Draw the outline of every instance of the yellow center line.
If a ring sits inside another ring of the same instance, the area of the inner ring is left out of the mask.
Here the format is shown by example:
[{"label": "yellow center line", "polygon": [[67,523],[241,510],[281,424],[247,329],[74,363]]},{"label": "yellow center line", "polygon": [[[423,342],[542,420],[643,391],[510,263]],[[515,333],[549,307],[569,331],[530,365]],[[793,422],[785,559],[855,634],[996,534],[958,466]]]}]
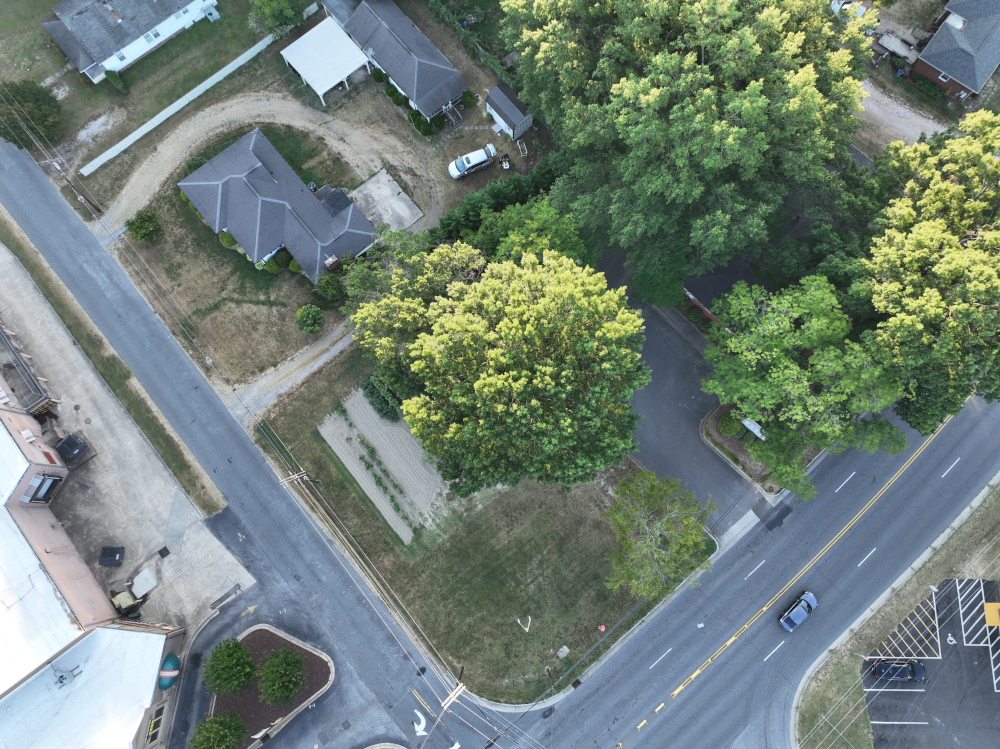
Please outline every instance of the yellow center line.
[{"label": "yellow center line", "polygon": [[674,699],[740,637],[821,559],[870,509],[912,464],[939,434],[952,418],[948,416],[934,433],[930,435],[906,462],[855,516],[780,590],[680,685],[669,695]]}]

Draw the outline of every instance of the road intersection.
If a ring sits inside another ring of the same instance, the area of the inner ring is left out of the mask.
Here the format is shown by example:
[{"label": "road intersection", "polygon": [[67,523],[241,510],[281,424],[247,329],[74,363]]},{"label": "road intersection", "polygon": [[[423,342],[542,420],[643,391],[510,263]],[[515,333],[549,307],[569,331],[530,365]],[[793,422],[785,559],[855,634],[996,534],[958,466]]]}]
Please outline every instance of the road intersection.
[{"label": "road intersection", "polygon": [[[119,353],[229,501],[229,507],[207,525],[259,581],[204,627],[187,662],[193,668],[215,640],[253,624],[267,621],[330,653],[339,673],[333,689],[273,740],[274,747],[358,747],[384,740],[429,749],[485,746],[500,733],[496,747],[734,747],[790,747],[789,717],[796,688],[811,663],[891,584],[961,511],[1000,468],[1000,455],[989,447],[1000,426],[1000,410],[974,399],[932,439],[909,433],[910,449],[899,457],[850,451],[825,458],[813,472],[819,496],[809,503],[793,502],[793,511],[771,530],[758,523],[692,587],[685,590],[558,703],[525,714],[492,711],[467,695],[459,696],[434,732],[429,731],[454,683],[435,672],[387,609],[282,486],[253,443],[119,267],[26,154],[0,142],[0,200]],[[198,680],[184,680],[180,713],[170,745],[181,749],[192,724],[208,705]],[[792,634],[777,626],[777,612],[805,588],[819,596],[818,611]],[[689,467],[738,477],[718,461]],[[427,722],[428,736],[417,736],[421,714]]]}]

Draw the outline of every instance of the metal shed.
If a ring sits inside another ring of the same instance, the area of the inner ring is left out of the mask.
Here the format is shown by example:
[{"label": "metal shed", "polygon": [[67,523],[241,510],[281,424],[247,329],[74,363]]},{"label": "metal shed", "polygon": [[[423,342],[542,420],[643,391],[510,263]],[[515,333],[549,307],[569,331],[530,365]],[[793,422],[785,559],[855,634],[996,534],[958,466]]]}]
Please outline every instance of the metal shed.
[{"label": "metal shed", "polygon": [[493,116],[499,126],[512,140],[518,138],[533,125],[533,117],[528,113],[526,105],[519,99],[513,89],[505,83],[501,82],[488,93],[486,101],[486,111]]},{"label": "metal shed", "polygon": [[327,18],[280,52],[287,64],[317,93],[325,107],[324,93],[341,83],[347,84],[347,79],[357,70],[368,65],[367,58],[339,25],[331,18]]}]

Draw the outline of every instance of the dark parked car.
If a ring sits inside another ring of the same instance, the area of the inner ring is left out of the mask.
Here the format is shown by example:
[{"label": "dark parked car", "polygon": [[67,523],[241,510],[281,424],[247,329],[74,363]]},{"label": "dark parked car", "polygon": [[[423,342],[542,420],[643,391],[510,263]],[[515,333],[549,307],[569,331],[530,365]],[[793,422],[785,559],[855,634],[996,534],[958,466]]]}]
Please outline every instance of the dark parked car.
[{"label": "dark parked car", "polygon": [[818,604],[817,599],[811,592],[806,591],[800,595],[793,605],[779,618],[779,624],[787,631],[791,632],[809,616],[814,611]]},{"label": "dark parked car", "polygon": [[896,681],[921,681],[925,679],[925,670],[923,664],[917,660],[905,661],[894,661],[876,660],[873,664],[872,671],[877,679]]}]

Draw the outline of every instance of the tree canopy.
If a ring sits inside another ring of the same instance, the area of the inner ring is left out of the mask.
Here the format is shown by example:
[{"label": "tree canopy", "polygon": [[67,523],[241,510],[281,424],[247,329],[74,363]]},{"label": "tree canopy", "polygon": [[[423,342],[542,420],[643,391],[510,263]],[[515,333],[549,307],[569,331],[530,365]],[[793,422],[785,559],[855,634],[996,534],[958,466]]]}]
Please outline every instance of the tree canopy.
[{"label": "tree canopy", "polygon": [[487,264],[477,250],[460,242],[411,260],[408,269],[393,268],[388,290],[376,300],[361,304],[353,319],[359,344],[382,363],[400,360],[423,384],[423,391],[404,401],[401,408],[408,423],[427,451],[438,460],[438,469],[460,496],[500,483],[511,485],[526,477],[563,485],[592,480],[597,470],[619,463],[636,446],[631,434],[638,419],[629,403],[632,393],[650,379],[638,353],[643,339],[641,317],[626,305],[623,289],[609,291],[603,276],[549,250],[540,257],[526,252],[519,263],[508,261]]},{"label": "tree canopy", "polygon": [[602,516],[610,521],[620,543],[610,557],[612,571],[607,584],[614,591],[627,586],[633,595],[655,598],[669,593],[679,582],[696,569],[705,555],[706,534],[704,527],[713,508],[710,502],[703,508],[692,493],[686,492],[679,480],[670,478],[658,479],[653,472],[642,472],[621,482],[616,491],[616,501]]},{"label": "tree canopy", "polygon": [[714,367],[713,375],[703,382],[703,390],[717,395],[722,403],[735,403],[741,413],[763,425],[767,441],[754,443],[750,453],[764,461],[786,487],[808,497],[813,492],[800,463],[805,445],[836,451],[851,446],[871,452],[882,449],[896,454],[906,446],[902,433],[879,414],[900,398],[903,390],[894,370],[880,363],[869,349],[870,335],[861,342],[848,339],[852,324],[838,303],[833,286],[822,276],[811,276],[777,294],[740,281],[714,308],[721,323],[713,335],[717,345],[706,352],[706,358]]},{"label": "tree canopy", "polygon": [[702,273],[737,256],[756,256],[779,231],[779,210],[790,193],[802,199],[832,188],[837,177],[824,167],[847,155],[845,149],[857,125],[853,115],[861,101],[868,46],[860,21],[834,18],[826,4],[808,0],[677,0],[595,3],[573,0],[555,3],[538,0],[505,0],[508,34],[518,52],[523,98],[554,128],[572,168],[552,188],[552,199],[560,210],[570,210],[593,242],[597,236],[624,249],[636,269],[631,282],[642,299],[659,304],[678,300],[684,275]]},{"label": "tree canopy", "polygon": [[983,109],[964,117],[961,136],[948,135],[907,146],[897,142],[888,147],[883,167],[897,180],[901,194],[892,201],[882,217],[883,232],[876,238],[865,267],[873,305],[883,318],[878,324],[876,341],[905,380],[909,396],[898,402],[896,412],[920,433],[929,434],[949,414],[956,414],[970,395],[977,393],[992,401],[1000,395],[1000,313],[1000,194],[997,189],[1000,178],[1000,117]]}]

